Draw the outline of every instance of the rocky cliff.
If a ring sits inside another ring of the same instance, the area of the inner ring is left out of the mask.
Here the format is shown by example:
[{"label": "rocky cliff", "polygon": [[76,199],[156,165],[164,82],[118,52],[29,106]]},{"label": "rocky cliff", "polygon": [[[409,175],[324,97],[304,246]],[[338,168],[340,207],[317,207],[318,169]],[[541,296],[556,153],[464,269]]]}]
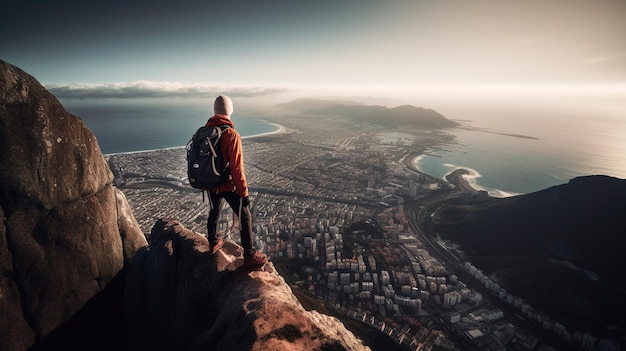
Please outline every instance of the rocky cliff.
[{"label": "rocky cliff", "polygon": [[335,318],[304,310],[280,275],[268,263],[262,271],[243,272],[238,269],[242,261],[242,249],[229,240],[220,252],[213,256],[207,255],[208,243],[203,236],[186,229],[175,220],[159,220],[151,232],[149,246],[123,194],[112,185],[113,178],[93,135],[80,119],[66,112],[57,99],[44,89],[34,78],[8,63],[0,61],[0,264],[0,350],[102,349],[201,350],[362,350],[368,349]]},{"label": "rocky cliff", "polygon": [[214,255],[208,255],[209,246],[205,237],[185,228],[177,220],[159,220],[151,231],[149,246],[139,251],[129,269],[124,292],[124,313],[129,325],[129,343],[132,349],[167,350],[361,350],[368,349],[335,318],[312,311],[305,311],[282,278],[268,262],[261,271],[244,271],[240,267],[243,262],[243,249],[228,239],[222,249]]},{"label": "rocky cliff", "polygon": [[0,350],[23,350],[68,320],[111,280],[134,255],[136,251],[147,243],[122,193],[112,186],[113,177],[100,151],[96,139],[80,119],[66,112],[57,99],[48,92],[32,77],[15,67],[0,60],[0,214],[2,218],[0,227]]}]

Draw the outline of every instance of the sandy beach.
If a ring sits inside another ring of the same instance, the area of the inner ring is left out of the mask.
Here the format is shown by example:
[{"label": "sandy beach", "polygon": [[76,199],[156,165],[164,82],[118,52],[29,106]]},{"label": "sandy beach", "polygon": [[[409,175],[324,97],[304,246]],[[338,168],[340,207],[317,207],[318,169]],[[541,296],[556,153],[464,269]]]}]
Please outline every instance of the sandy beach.
[{"label": "sandy beach", "polygon": [[276,135],[290,133],[295,132],[295,130],[289,129],[281,125],[276,123],[263,120],[264,123],[270,124],[278,128],[277,129],[277,130],[269,132],[251,135],[242,137],[242,139],[249,139],[261,137],[271,135]]},{"label": "sandy beach", "polygon": [[[296,132],[295,130],[287,128],[279,124],[273,122],[263,121],[265,123],[270,124],[276,127],[277,129],[273,131],[265,133],[256,134],[248,136],[241,136],[242,140],[245,139],[249,139],[267,136],[284,134]],[[169,147],[165,148],[161,148],[142,150],[125,152],[113,153],[108,153],[104,154],[104,156],[128,154],[136,154],[141,153],[152,152],[162,150],[167,150],[185,148],[187,145],[181,145],[177,146]]]}]

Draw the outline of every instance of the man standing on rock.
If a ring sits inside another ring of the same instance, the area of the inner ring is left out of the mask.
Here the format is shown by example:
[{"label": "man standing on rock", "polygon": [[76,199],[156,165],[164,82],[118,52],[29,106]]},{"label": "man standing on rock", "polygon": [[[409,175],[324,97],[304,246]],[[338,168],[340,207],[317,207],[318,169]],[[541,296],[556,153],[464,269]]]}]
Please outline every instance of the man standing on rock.
[{"label": "man standing on rock", "polygon": [[234,128],[234,124],[230,118],[233,112],[233,104],[230,98],[224,95],[219,95],[214,102],[214,115],[207,121],[206,126],[221,126],[226,125],[230,127],[223,131],[220,141],[220,149],[224,162],[230,170],[230,176],[227,182],[209,191],[209,198],[210,210],[207,223],[208,237],[211,254],[215,253],[223,246],[223,238],[219,237],[217,231],[217,225],[222,199],[226,200],[230,207],[238,216],[240,223],[241,244],[244,250],[244,267],[260,267],[267,262],[267,257],[256,251],[252,229],[252,220],[248,190],[245,174],[241,138],[238,132]]}]

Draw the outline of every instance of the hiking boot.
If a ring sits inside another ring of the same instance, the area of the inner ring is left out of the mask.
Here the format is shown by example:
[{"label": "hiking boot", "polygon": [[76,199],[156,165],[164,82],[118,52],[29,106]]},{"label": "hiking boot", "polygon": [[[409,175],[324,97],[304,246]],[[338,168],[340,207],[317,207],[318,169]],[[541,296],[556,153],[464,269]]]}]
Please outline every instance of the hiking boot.
[{"label": "hiking boot", "polygon": [[222,238],[220,237],[221,238],[217,238],[217,242],[213,243],[210,243],[210,254],[212,255],[216,253],[223,245],[224,242]]},{"label": "hiking boot", "polygon": [[244,259],[243,267],[247,267],[251,268],[256,267],[260,268],[261,267],[267,262],[267,258],[266,256],[262,254],[257,252],[254,256],[246,257]]}]

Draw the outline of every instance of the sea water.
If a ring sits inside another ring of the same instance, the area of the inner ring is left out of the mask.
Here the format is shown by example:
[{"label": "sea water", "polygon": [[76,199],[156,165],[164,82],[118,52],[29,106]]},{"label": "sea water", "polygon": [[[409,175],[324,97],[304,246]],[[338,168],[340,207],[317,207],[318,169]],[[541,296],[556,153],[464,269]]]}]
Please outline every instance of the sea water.
[{"label": "sea water", "polygon": [[455,141],[432,150],[418,159],[415,165],[423,172],[442,179],[455,169],[462,168],[469,170],[471,174],[467,178],[475,188],[486,190],[493,196],[502,197],[539,191],[555,185],[563,184],[578,176],[595,175],[605,175],[626,179],[626,107],[621,104],[582,103],[569,105],[547,104],[510,105],[497,108],[485,108],[467,107],[454,115],[461,118],[462,127],[448,130],[457,137]]},{"label": "sea water", "polygon": [[[471,171],[468,179],[477,188],[487,190],[494,196],[508,196],[533,192],[567,182],[574,177],[601,174],[626,179],[626,109],[622,104],[550,106],[528,104],[494,107],[487,102],[472,106],[465,106],[455,109],[447,109],[445,104],[438,110],[447,118],[460,121],[463,127],[444,130],[456,136],[455,142],[438,146],[417,160],[416,165],[422,172],[443,179],[446,175],[459,167]],[[184,146],[195,132],[212,114],[212,106],[183,99],[176,101],[143,101],[116,99],[112,101],[98,100],[87,101],[77,100],[61,101],[67,110],[82,119],[95,135],[104,154],[141,151]],[[277,126],[265,122],[257,116],[235,111],[232,120],[243,137],[267,133],[277,130]]]},{"label": "sea water", "polygon": [[[126,101],[117,99],[113,101],[80,101],[74,100],[62,101],[65,108],[71,113],[81,118],[97,138],[101,151],[105,154],[151,150],[183,146],[187,144],[194,132],[208,120],[213,114],[212,107],[186,100],[172,101]],[[242,137],[246,137],[276,131],[278,126],[265,122],[261,119],[235,111],[232,117],[235,127]]]}]

